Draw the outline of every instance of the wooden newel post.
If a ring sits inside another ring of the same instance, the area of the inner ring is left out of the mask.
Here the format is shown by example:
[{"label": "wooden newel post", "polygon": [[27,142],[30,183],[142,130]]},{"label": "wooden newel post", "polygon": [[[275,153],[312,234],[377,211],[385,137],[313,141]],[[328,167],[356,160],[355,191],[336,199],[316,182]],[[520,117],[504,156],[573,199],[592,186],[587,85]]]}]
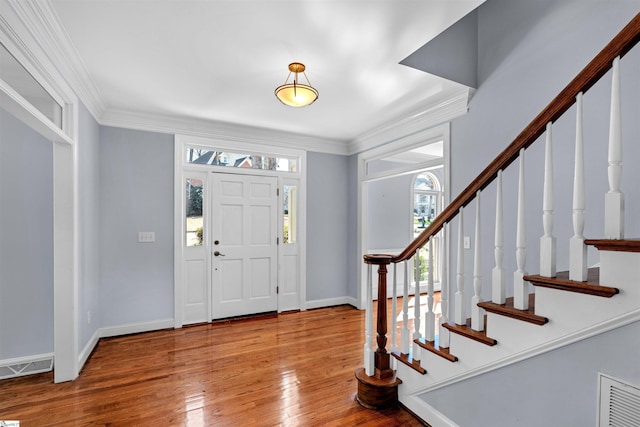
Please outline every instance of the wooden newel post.
[{"label": "wooden newel post", "polygon": [[377,336],[376,340],[377,344],[377,348],[375,352],[375,361],[376,377],[384,378],[393,376],[394,372],[390,368],[390,356],[386,349],[387,337],[387,281],[387,264],[378,264],[378,294],[377,303],[378,307],[377,312]]},{"label": "wooden newel post", "polygon": [[[368,376],[363,367],[356,371],[356,377],[358,381],[358,392],[356,398],[362,406],[373,409],[380,409],[396,405],[398,400],[397,388],[401,381],[395,377],[395,371],[390,368],[390,355],[386,349],[387,337],[387,266],[391,263],[392,255],[364,255],[365,264],[378,265],[377,316],[376,320],[377,330],[376,340],[377,346],[374,355],[375,372],[373,376]],[[367,286],[371,286],[370,282]]]}]

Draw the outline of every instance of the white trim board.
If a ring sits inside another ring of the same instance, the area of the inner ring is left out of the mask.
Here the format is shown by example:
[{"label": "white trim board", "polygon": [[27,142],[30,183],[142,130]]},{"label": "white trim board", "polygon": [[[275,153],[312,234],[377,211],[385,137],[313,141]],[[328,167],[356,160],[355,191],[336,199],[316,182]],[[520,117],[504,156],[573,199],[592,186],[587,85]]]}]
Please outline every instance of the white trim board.
[{"label": "white trim board", "polygon": [[100,329],[97,329],[83,348],[78,357],[78,371],[81,372],[83,368],[99,341],[101,334]]},{"label": "white trim board", "polygon": [[618,328],[622,327],[635,322],[640,321],[640,308],[600,323],[566,335],[540,345],[508,356],[467,371],[461,374],[450,377],[441,381],[436,381],[425,387],[407,390],[406,394],[417,395],[427,393],[474,377],[489,372],[502,368],[539,355]]},{"label": "white trim board", "polygon": [[343,305],[350,305],[354,307],[357,307],[355,298],[347,296],[343,297],[338,297],[332,298],[307,301],[306,308],[309,309],[313,309],[329,307]]},{"label": "white trim board", "polygon": [[402,383],[399,387],[399,402],[421,419],[426,422],[432,427],[460,427],[456,423],[421,399],[415,396],[402,394]]},{"label": "white trim board", "polygon": [[154,321],[137,323],[133,323],[117,326],[105,327],[100,329],[100,338],[104,338],[118,336],[155,331],[165,329],[174,329],[174,319],[172,318],[165,319]]}]

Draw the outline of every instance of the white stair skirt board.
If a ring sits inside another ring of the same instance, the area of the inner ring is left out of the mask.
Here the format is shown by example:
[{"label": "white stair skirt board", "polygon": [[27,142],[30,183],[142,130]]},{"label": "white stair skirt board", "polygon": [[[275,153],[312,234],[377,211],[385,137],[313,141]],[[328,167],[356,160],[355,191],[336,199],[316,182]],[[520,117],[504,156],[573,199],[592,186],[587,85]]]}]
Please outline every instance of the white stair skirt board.
[{"label": "white stair skirt board", "polygon": [[491,313],[487,314],[487,334],[499,342],[496,346],[490,347],[456,334],[451,334],[450,349],[460,360],[455,363],[438,361],[438,357],[424,351],[425,365],[429,367],[427,376],[418,375],[410,368],[398,363],[398,377],[403,380],[403,392],[407,395],[419,394],[452,384],[508,365],[625,325],[640,320],[640,289],[637,285],[640,280],[640,253],[600,251],[600,284],[614,286],[620,290],[620,294],[607,298],[540,287],[536,287],[536,314],[549,317],[549,323],[539,326]]},{"label": "white stair skirt board", "polygon": [[[455,355],[465,355],[457,363],[446,362],[443,369],[430,368],[426,376],[419,375],[412,369],[403,364],[398,364],[397,375],[403,382],[401,386],[407,395],[417,395],[432,391],[516,363],[541,354],[609,331],[635,322],[640,321],[640,309],[639,309],[594,326],[569,334],[535,347],[529,348],[514,354],[510,354],[506,351],[502,352],[501,357],[494,357],[492,361],[483,360],[479,357],[475,357],[475,365],[469,359],[468,349],[454,350]],[[497,346],[490,347],[476,342],[479,346],[496,349],[500,346],[500,341]],[[481,347],[473,347],[471,355],[476,350]],[[456,344],[452,343],[452,348]],[[429,381],[425,382],[426,377]]]},{"label": "white stair skirt board", "polygon": [[422,400],[414,396],[403,395],[402,390],[403,386],[402,383],[399,387],[399,401],[404,405],[411,408],[414,413],[423,420],[429,420],[429,425],[433,427],[459,427],[458,425],[443,414]]},{"label": "white stair skirt board", "polygon": [[50,371],[53,369],[53,363],[54,357],[53,353],[46,353],[48,354],[43,354],[17,358],[0,360],[0,380]]}]

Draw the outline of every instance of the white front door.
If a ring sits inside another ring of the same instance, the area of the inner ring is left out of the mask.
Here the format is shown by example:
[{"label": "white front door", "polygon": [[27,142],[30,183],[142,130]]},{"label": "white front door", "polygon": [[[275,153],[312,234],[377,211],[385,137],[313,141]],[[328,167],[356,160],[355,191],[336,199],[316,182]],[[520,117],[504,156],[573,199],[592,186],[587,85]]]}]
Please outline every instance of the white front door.
[{"label": "white front door", "polygon": [[277,211],[277,177],[213,173],[212,177],[211,194],[212,201],[211,222],[212,280],[211,307],[212,318],[216,319],[275,311],[278,307],[277,290]]}]

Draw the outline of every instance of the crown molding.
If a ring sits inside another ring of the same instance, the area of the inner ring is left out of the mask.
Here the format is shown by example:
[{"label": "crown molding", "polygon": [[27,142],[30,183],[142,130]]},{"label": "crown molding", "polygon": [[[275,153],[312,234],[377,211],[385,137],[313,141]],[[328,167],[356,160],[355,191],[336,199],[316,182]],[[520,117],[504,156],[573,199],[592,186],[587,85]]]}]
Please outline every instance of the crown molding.
[{"label": "crown molding", "polygon": [[33,17],[23,11],[25,4],[14,0],[0,0],[0,9],[2,13],[0,17],[0,40],[18,61],[58,103],[63,104],[65,96],[67,101],[73,95],[70,87],[46,54],[46,50],[40,43],[31,23]]},{"label": "crown molding", "polygon": [[455,92],[444,95],[406,116],[377,127],[349,141],[337,140],[217,121],[108,108],[82,59],[49,0],[0,0],[1,3],[8,4],[29,34],[27,43],[23,34],[17,34],[11,27],[12,22],[7,23],[0,14],[0,29],[31,63],[38,67],[38,71],[59,85],[64,85],[64,93],[74,92],[100,125],[110,126],[164,133],[192,135],[215,138],[230,141],[257,143],[341,155],[356,154],[416,133],[451,120],[468,112],[468,102],[474,90],[466,87]]},{"label": "crown molding", "polygon": [[403,118],[392,121],[366,132],[352,140],[349,144],[349,154],[356,154],[405,137],[449,121],[467,113],[469,101],[474,92],[473,88],[465,87],[457,91],[449,94],[436,100]]},{"label": "crown molding", "polygon": [[97,87],[90,76],[87,68],[76,49],[49,0],[40,1],[30,0],[8,0],[15,12],[29,31],[34,39],[56,70],[49,70],[50,74],[54,73],[62,75],[67,84],[90,112],[96,119],[100,118],[105,109],[105,104]]},{"label": "crown molding", "polygon": [[118,127],[162,133],[179,134],[211,138],[233,142],[268,145],[341,155],[348,155],[348,145],[346,141],[335,140],[262,128],[203,119],[154,114],[126,110],[112,109],[107,109],[102,116],[100,121],[101,125]]}]

